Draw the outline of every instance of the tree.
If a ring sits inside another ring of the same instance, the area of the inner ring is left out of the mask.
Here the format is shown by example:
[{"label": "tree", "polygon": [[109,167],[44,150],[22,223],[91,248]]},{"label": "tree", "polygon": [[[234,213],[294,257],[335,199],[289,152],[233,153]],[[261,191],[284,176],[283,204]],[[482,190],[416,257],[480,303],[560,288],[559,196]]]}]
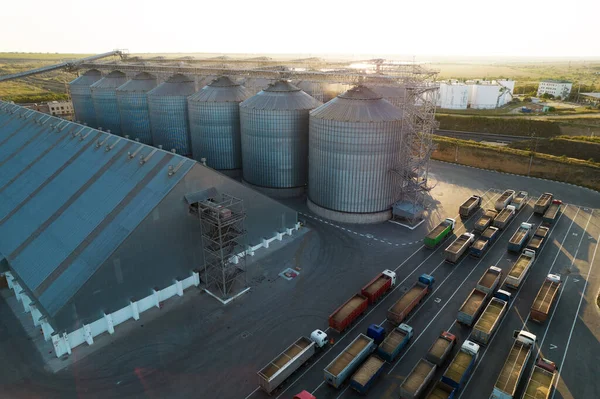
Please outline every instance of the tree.
[{"label": "tree", "polygon": [[525,97],[523,100],[523,102],[530,102],[532,101],[531,97]]}]

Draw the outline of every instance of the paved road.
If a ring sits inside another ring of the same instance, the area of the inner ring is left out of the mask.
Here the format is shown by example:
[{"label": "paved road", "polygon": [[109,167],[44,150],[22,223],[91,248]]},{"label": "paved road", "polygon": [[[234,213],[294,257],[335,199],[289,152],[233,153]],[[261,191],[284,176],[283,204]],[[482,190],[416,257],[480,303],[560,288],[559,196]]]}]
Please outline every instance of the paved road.
[{"label": "paved road", "polygon": [[483,141],[490,142],[509,143],[517,141],[530,140],[531,138],[527,136],[505,135],[488,133],[478,132],[469,132],[449,130],[438,130],[434,133],[437,135],[455,138],[465,140],[472,140],[480,142]]}]

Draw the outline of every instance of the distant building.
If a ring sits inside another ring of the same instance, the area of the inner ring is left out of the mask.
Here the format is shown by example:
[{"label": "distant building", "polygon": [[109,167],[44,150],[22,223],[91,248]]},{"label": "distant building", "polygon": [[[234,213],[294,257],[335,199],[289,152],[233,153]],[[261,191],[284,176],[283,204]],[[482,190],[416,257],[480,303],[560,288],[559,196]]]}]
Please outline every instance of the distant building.
[{"label": "distant building", "polygon": [[467,109],[468,103],[469,86],[461,83],[453,82],[449,83],[440,83],[439,98],[438,96],[437,106],[444,109]]},{"label": "distant building", "polygon": [[489,81],[469,85],[469,107],[473,109],[493,109],[497,107],[500,94],[500,86]]},{"label": "distant building", "polygon": [[68,101],[53,101],[48,103],[49,113],[54,116],[58,116],[63,117],[68,116],[72,116],[74,112],[72,102]]},{"label": "distant building", "polygon": [[567,81],[561,80],[546,80],[540,82],[537,93],[538,97],[544,94],[549,94],[562,99],[568,97],[572,89],[572,83]]}]

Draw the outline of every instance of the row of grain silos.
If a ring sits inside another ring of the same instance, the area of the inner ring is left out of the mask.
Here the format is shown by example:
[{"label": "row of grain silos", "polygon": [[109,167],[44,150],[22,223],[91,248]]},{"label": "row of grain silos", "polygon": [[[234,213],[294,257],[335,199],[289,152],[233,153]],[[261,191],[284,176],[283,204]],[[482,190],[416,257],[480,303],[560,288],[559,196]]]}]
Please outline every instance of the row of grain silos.
[{"label": "row of grain silos", "polygon": [[[183,75],[175,75],[159,85],[151,75],[139,74],[128,82],[113,88],[123,133],[166,149],[175,149],[179,154],[192,155],[196,159],[206,158],[209,166],[223,171],[242,170],[243,181],[259,190],[278,197],[294,196],[303,193],[308,185],[308,206],[317,214],[335,220],[356,223],[376,222],[389,219],[392,206],[398,199],[392,170],[399,168],[403,142],[402,129],[403,111],[376,92],[393,94],[400,105],[404,91],[380,87],[357,86],[323,104],[287,81],[277,81],[253,96],[247,89],[226,77],[220,77],[194,94],[194,80]],[[122,78],[118,74],[112,73],[94,82],[92,86],[105,88],[111,85],[103,80]],[[102,119],[104,110],[97,112],[99,123],[109,124]],[[87,78],[88,82],[99,77],[93,73]],[[104,102],[92,102],[108,108]],[[79,105],[90,105],[82,100]],[[88,109],[82,106],[74,109]]]}]

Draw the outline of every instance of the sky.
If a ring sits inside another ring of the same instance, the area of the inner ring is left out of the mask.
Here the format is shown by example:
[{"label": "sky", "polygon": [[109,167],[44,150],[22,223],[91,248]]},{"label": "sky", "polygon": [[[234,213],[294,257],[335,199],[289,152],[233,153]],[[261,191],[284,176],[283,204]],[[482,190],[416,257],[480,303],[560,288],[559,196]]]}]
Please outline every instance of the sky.
[{"label": "sky", "polygon": [[371,1],[365,0],[303,0],[294,2],[283,0],[176,1],[86,0],[28,0],[3,2],[0,18],[0,52],[100,53],[116,49],[126,49],[131,53],[203,53],[362,54],[368,55],[395,54],[422,57],[427,55],[454,56],[600,57],[599,0],[547,0],[543,1],[507,0],[500,2],[488,0]]}]

